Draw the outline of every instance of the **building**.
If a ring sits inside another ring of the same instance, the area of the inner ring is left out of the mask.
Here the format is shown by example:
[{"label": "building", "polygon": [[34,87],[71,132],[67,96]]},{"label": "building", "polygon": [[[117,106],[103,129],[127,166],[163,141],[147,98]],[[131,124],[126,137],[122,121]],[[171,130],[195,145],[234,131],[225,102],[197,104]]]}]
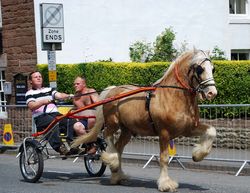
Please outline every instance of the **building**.
[{"label": "building", "polygon": [[[37,63],[47,63],[47,52],[42,50],[41,29],[41,18],[40,3],[58,3],[63,5],[64,41],[62,44],[62,50],[56,52],[56,59],[57,63],[78,63],[88,61],[104,60],[111,58],[115,61],[129,61],[129,46],[136,41],[154,42],[156,37],[166,28],[171,27],[176,33],[176,48],[180,47],[183,42],[187,42],[189,48],[195,47],[200,49],[212,51],[216,45],[225,52],[227,58],[235,60],[241,59],[245,60],[249,59],[250,47],[250,18],[249,11],[250,7],[247,0],[212,0],[208,1],[204,0],[182,0],[178,1],[174,0],[94,0],[14,0],[1,0],[1,31],[0,84],[1,104],[5,104],[9,97],[11,103],[15,103],[16,92],[15,77],[21,78],[20,74],[26,76],[31,71],[35,69]],[[12,92],[11,96],[4,94],[4,82],[12,82]]]}]

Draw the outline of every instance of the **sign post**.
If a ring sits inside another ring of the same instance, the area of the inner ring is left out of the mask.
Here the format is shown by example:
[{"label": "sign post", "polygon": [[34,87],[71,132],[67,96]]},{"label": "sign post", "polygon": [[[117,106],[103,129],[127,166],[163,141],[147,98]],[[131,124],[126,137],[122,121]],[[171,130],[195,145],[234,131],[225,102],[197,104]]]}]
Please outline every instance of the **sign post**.
[{"label": "sign post", "polygon": [[[50,87],[55,88],[57,87],[57,83],[56,82],[57,78],[56,67],[56,52],[53,48],[51,51],[49,50],[47,51],[48,61],[48,74],[50,85]],[[53,47],[53,45],[51,46]]]},{"label": "sign post", "polygon": [[42,3],[41,5],[40,3],[41,16],[41,20],[42,42],[42,50],[47,50],[48,64],[48,73],[49,77],[50,87],[55,88],[57,87],[57,82],[56,84],[57,79],[56,64],[56,50],[61,50],[61,45],[64,41],[64,31],[63,10],[63,5],[61,4],[47,3]]}]

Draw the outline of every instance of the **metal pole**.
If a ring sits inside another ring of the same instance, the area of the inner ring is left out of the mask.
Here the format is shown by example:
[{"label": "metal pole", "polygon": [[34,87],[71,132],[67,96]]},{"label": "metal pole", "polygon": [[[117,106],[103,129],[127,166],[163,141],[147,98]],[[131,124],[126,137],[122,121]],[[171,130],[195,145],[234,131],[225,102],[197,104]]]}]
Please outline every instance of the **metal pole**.
[{"label": "metal pole", "polygon": [[235,175],[236,176],[238,176],[247,163],[247,161],[244,161],[244,162],[238,171]]},{"label": "metal pole", "polygon": [[147,166],[155,156],[154,153],[143,167],[144,170]]},{"label": "metal pole", "polygon": [[56,65],[56,46],[55,48],[56,44],[54,43],[52,43],[51,46],[51,50],[48,50],[48,71],[49,77],[50,87],[55,88],[57,87],[57,83],[56,82],[57,78]]}]

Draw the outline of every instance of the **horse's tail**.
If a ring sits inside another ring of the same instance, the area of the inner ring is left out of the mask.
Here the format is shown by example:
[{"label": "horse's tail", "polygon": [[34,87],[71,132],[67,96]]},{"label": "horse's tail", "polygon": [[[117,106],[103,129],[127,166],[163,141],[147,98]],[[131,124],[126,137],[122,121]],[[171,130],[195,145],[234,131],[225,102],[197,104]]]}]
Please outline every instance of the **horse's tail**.
[{"label": "horse's tail", "polygon": [[[76,147],[82,144],[83,144],[91,142],[96,141],[97,137],[100,132],[100,131],[104,125],[104,124],[103,105],[101,105],[97,107],[96,117],[96,121],[94,126],[87,134],[83,135],[80,136],[75,139],[72,144],[71,147]],[[101,100],[105,99],[107,94],[108,94],[111,89],[115,87],[116,86],[111,86],[107,88],[102,92],[101,93],[99,97],[100,99]]]}]

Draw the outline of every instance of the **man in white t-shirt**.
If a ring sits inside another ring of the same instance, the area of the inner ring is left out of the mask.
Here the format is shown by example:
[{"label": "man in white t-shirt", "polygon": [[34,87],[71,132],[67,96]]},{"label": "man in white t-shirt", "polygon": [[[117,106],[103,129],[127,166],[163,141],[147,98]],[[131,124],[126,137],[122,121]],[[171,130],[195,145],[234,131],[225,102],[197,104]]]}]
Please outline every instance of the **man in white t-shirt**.
[{"label": "man in white t-shirt", "polygon": [[[25,95],[27,105],[32,112],[32,116],[34,119],[37,129],[37,131],[41,131],[45,129],[55,118],[57,116],[62,115],[58,111],[57,106],[51,101],[58,100],[63,100],[67,99],[71,97],[71,95],[64,93],[59,92],[48,87],[43,87],[43,79],[41,73],[37,71],[30,73],[29,77],[29,81],[32,87]],[[69,136],[68,135],[69,139],[72,139],[74,134],[79,135],[85,134],[86,132],[82,123],[78,122],[73,119],[69,119],[65,118],[60,121],[59,124],[60,129],[68,132]],[[53,132],[49,138],[49,142],[52,147],[58,152],[62,153],[61,146],[63,145],[59,136],[59,130]]]}]

